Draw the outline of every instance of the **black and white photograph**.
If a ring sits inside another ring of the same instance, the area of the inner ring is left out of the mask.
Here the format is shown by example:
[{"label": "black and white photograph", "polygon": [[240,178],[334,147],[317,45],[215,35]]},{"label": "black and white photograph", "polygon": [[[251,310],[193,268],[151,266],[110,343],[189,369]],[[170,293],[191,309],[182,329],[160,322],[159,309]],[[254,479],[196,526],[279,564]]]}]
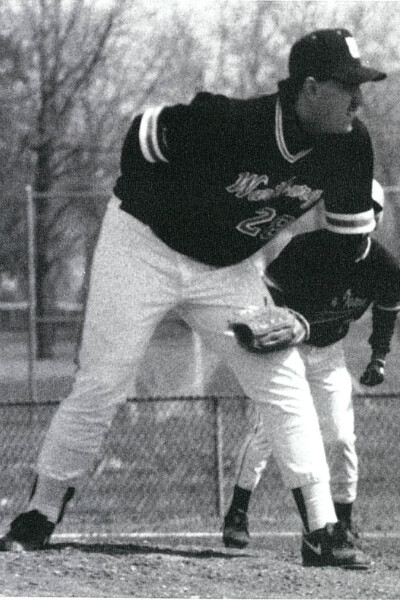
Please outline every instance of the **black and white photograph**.
[{"label": "black and white photograph", "polygon": [[0,14],[0,597],[10,598],[355,599],[400,599],[400,131],[400,0],[2,0]]}]

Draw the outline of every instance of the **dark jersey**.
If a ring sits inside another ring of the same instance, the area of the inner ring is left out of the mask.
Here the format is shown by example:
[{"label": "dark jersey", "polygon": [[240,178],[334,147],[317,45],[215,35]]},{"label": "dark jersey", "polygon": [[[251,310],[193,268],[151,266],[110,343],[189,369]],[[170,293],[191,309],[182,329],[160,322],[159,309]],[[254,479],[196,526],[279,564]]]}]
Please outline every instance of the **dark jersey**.
[{"label": "dark jersey", "polygon": [[374,239],[370,240],[369,253],[359,261],[346,261],[332,249],[329,237],[323,229],[296,236],[268,267],[268,275],[279,287],[282,293],[279,301],[303,314],[311,324],[309,343],[318,346],[326,346],[339,340],[347,334],[350,322],[360,318],[372,303],[373,305],[373,331],[370,341],[373,351],[384,356],[389,350],[397,313],[400,308],[400,265],[388,251]]},{"label": "dark jersey", "polygon": [[113,190],[121,202],[121,208],[150,226],[159,238],[172,248],[198,261],[217,266],[231,265],[251,256],[286,226],[324,199],[328,213],[354,218],[354,227],[359,226],[371,211],[371,191],[373,156],[369,135],[362,123],[356,120],[352,132],[344,135],[330,135],[311,140],[307,139],[298,124],[292,107],[277,94],[246,100],[233,99],[203,92],[197,95],[189,105],[178,105],[148,110],[134,119],[123,145],[121,160],[121,174]]}]

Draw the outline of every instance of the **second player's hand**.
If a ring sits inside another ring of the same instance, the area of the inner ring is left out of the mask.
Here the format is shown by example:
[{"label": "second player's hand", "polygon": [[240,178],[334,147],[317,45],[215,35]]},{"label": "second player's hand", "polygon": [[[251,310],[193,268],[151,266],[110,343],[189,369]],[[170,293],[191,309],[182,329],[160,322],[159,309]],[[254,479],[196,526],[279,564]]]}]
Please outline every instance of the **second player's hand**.
[{"label": "second player's hand", "polygon": [[364,385],[369,386],[374,386],[380,384],[384,381],[385,374],[384,369],[385,364],[383,360],[374,359],[367,365],[366,369],[363,374],[360,378],[360,382]]}]

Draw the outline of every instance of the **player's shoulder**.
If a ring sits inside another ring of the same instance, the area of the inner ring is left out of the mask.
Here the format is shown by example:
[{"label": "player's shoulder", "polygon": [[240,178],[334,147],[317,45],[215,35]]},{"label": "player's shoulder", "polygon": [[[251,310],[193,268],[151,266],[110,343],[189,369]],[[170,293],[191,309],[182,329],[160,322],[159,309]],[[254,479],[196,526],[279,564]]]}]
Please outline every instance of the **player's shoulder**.
[{"label": "player's shoulder", "polygon": [[371,239],[370,257],[379,267],[383,265],[389,265],[393,268],[400,271],[400,262],[395,255],[386,248],[380,241],[373,237]]},{"label": "player's shoulder", "polygon": [[371,273],[371,277],[377,282],[379,282],[385,286],[396,286],[396,290],[400,288],[400,262],[397,257],[375,238],[371,238],[371,247],[366,267]]},{"label": "player's shoulder", "polygon": [[203,91],[196,94],[191,103],[192,109],[205,110],[216,115],[228,117],[231,119],[255,118],[258,116],[265,116],[266,111],[274,111],[278,94],[273,94],[251,97],[243,99],[242,98],[232,97],[222,94],[215,94],[207,91]]}]

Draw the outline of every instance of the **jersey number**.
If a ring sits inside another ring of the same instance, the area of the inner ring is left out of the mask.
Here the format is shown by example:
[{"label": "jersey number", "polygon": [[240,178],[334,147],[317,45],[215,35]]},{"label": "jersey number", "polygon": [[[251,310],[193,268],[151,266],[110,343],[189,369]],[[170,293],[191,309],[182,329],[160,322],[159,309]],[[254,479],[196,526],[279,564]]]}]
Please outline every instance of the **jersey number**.
[{"label": "jersey number", "polygon": [[242,233],[255,237],[261,232],[263,228],[261,226],[271,222],[275,218],[276,212],[273,208],[269,208],[263,210],[262,214],[251,218],[246,219],[237,225],[237,229]]}]

